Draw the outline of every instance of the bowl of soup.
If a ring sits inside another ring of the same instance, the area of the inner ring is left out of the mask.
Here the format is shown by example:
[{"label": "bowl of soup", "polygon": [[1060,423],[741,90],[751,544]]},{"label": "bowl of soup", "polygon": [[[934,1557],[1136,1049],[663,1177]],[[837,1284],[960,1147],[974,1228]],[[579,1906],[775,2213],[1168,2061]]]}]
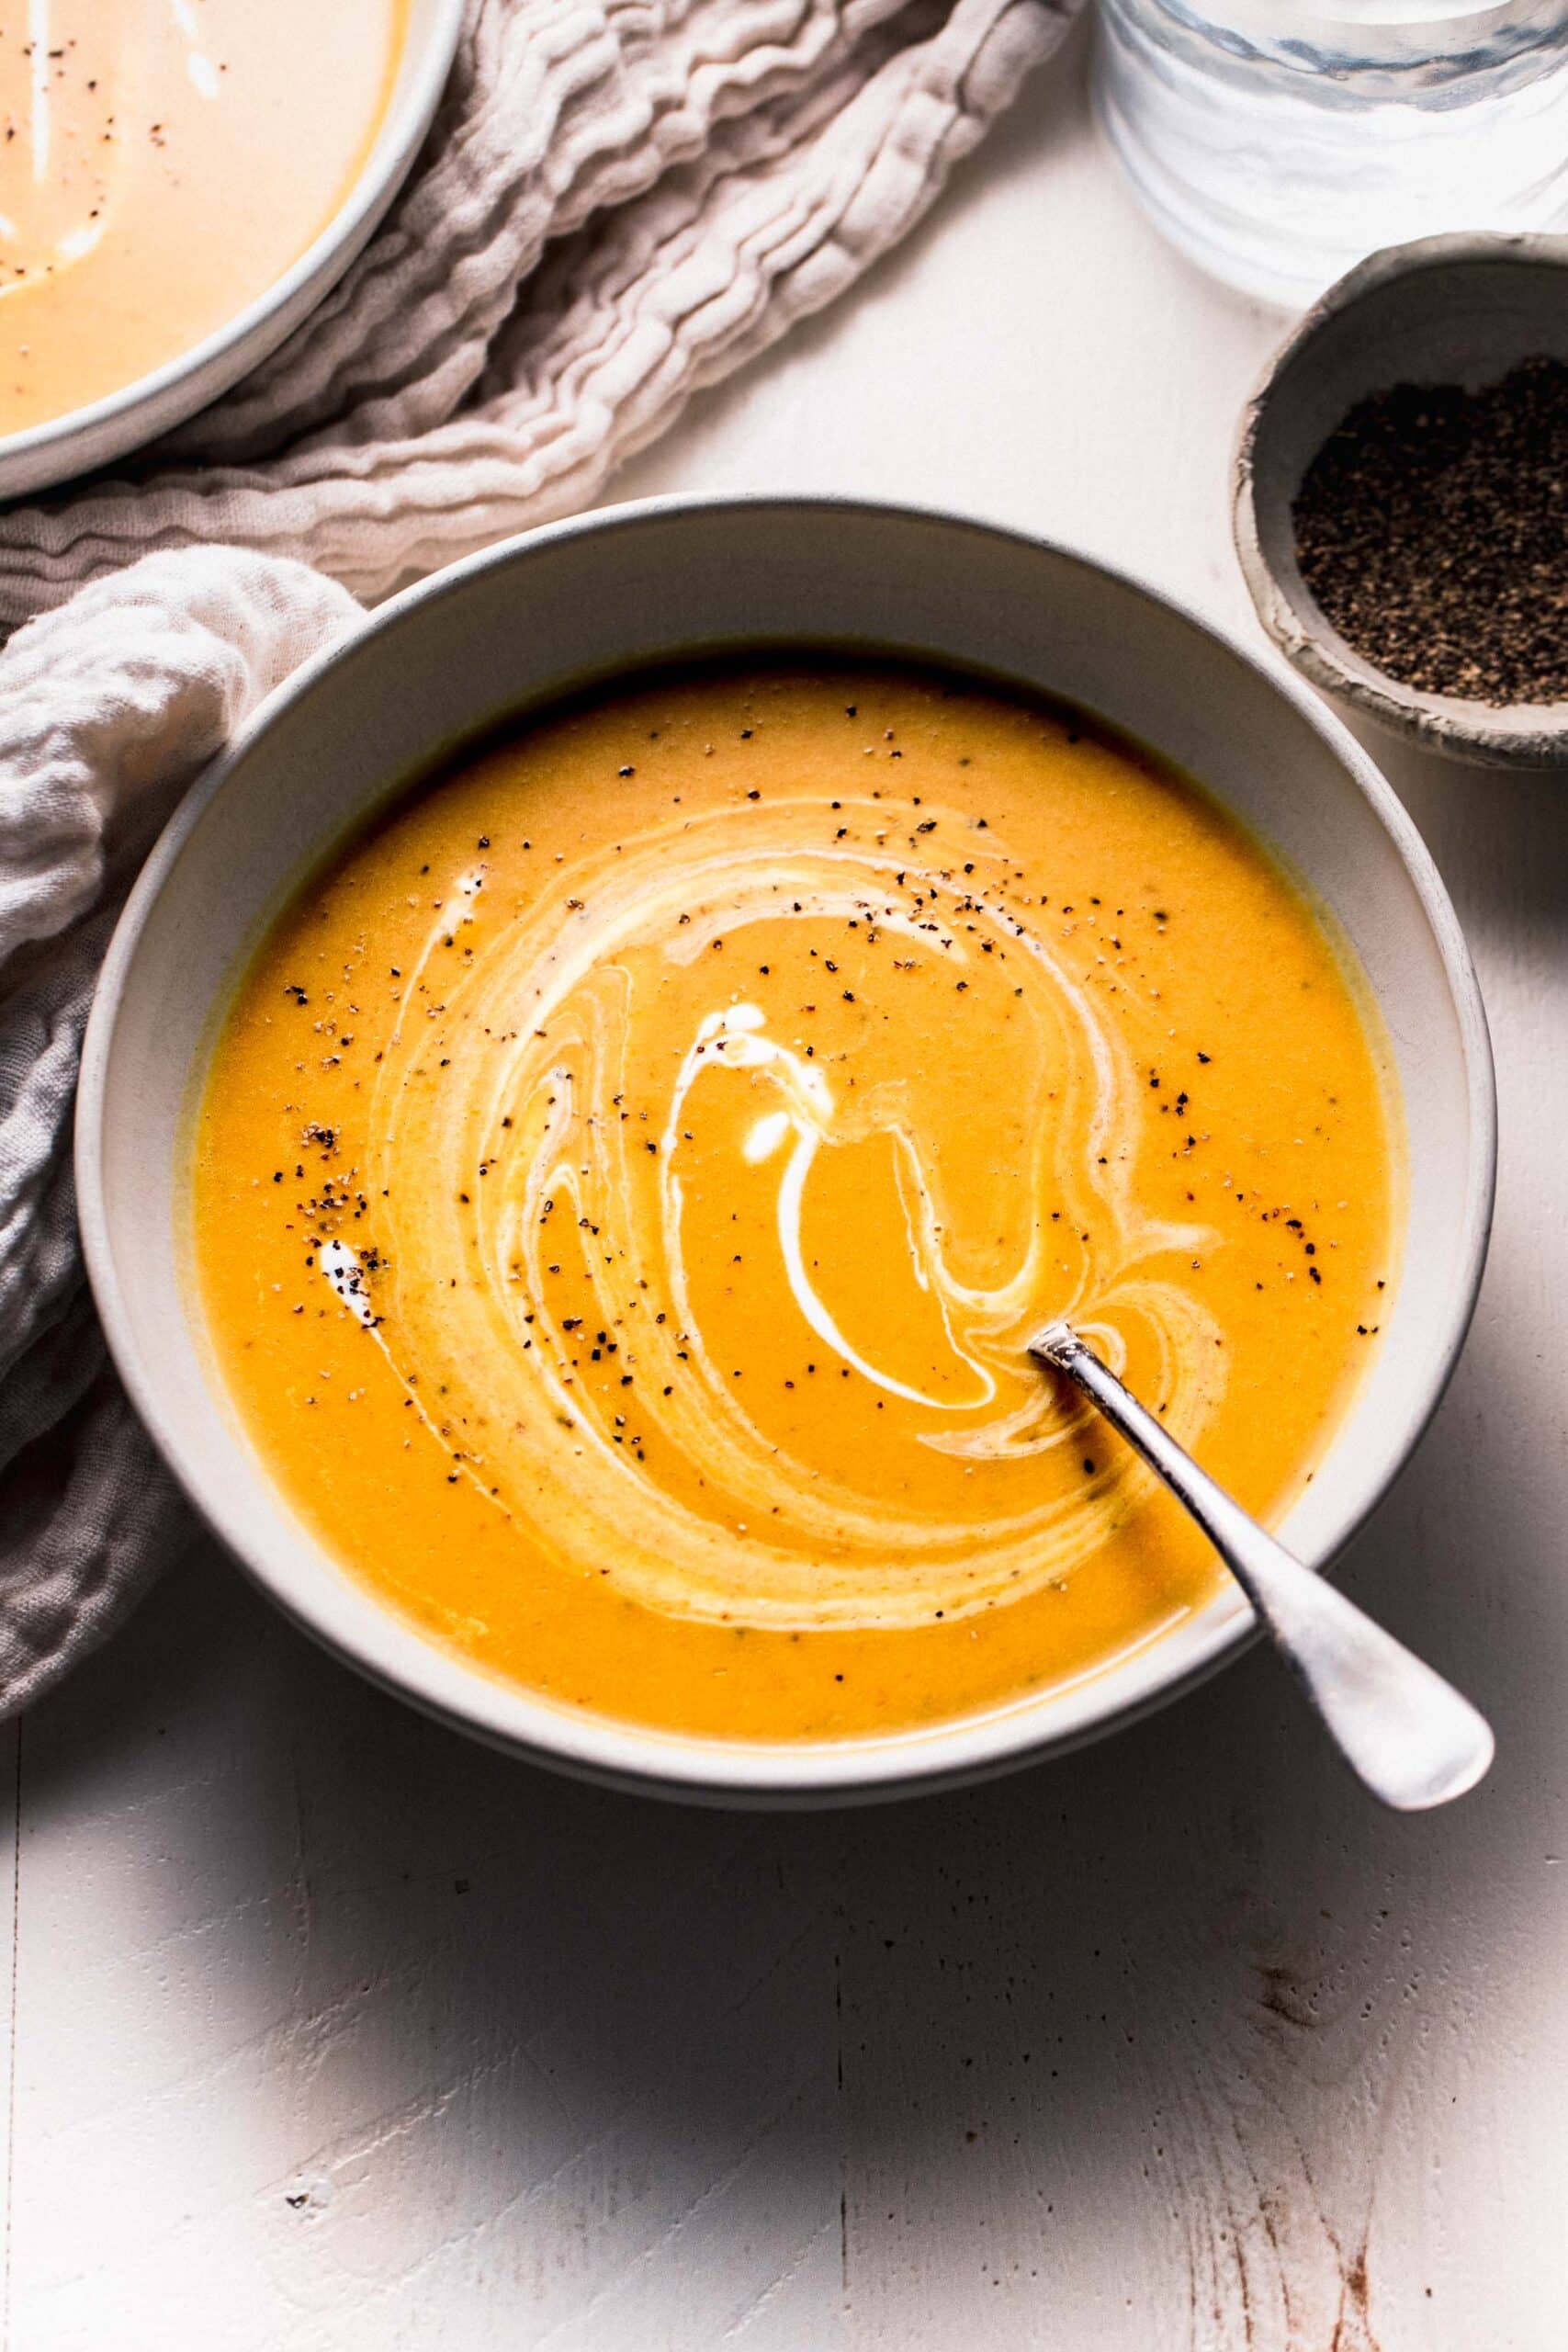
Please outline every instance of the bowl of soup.
[{"label": "bowl of soup", "polygon": [[187,418],[268,356],[321,300],[367,240],[419,152],[457,48],[463,0],[52,0],[0,38],[0,115],[5,119],[6,169],[0,198],[0,497],[28,493],[118,458]]},{"label": "bowl of soup", "polygon": [[283,1607],[344,1658],[419,1704],[513,1751],[617,1781],[737,1801],[807,1802],[891,1792],[996,1770],[1101,1733],[1189,1685],[1241,1645],[1252,1621],[1203,1542],[1122,1442],[1035,1366],[1027,1338],[1059,1314],[1083,1328],[1187,1446],[1308,1561],[1326,1566],[1404,1463],[1457,1357],[1482,1271],[1495,1167],[1491,1069],[1481,1002],[1455,916],[1412,825],[1365,753],[1306,692],[1151,591],[1063,548],[961,519],[874,504],[660,501],[532,533],[404,594],[276,694],[181,809],[136,887],[107,960],[86,1044],[78,1126],[80,1202],[91,1274],[116,1363],[167,1461],[214,1530]]}]

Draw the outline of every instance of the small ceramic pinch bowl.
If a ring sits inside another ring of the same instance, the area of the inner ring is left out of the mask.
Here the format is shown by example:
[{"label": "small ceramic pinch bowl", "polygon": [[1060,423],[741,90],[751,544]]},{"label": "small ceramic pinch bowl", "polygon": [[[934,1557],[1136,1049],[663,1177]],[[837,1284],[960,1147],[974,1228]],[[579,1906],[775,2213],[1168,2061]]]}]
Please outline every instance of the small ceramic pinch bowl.
[{"label": "small ceramic pinch bowl", "polygon": [[1149,590],[1063,548],[948,515],[845,502],[656,500],[541,530],[468,561],[400,597],[278,691],[181,808],[135,888],[107,958],[86,1041],[77,1122],[78,1193],[91,1278],[117,1364],[165,1458],[210,1524],[280,1606],[344,1659],[420,1706],[518,1755],[662,1793],[773,1805],[858,1800],[986,1775],[1100,1735],[1178,1692],[1237,1650],[1252,1620],[1234,1588],[1162,1636],[1083,1679],[983,1713],[877,1736],[785,1744],[678,1736],[569,1709],[498,1679],[420,1633],[328,1553],[292,1509],[240,1424],[219,1371],[190,1271],[192,1117],[219,1023],[252,950],[307,872],[402,788],[507,718],[630,670],[720,650],[832,647],[953,664],[1087,705],[1179,763],[1265,837],[1344,929],[1381,1007],[1407,1133],[1408,1210],[1403,1274],[1392,1283],[1379,1349],[1327,1454],[1281,1524],[1283,1538],[1314,1566],[1329,1563],[1404,1463],[1454,1364],[1479,1283],[1490,1215],[1495,1150],[1492,1075],[1483,1016],[1468,955],[1437,873],[1397,800],[1365,753],[1315,697]]},{"label": "small ceramic pinch bowl", "polygon": [[1480,765],[1568,766],[1568,703],[1498,706],[1416,690],[1387,676],[1344,641],[1322,613],[1297,566],[1292,508],[1304,472],[1328,435],[1359,400],[1400,383],[1457,383],[1473,391],[1500,379],[1517,362],[1538,355],[1568,361],[1568,237],[1455,233],[1395,246],[1375,254],[1335,285],[1305,316],[1273,357],[1243,415],[1235,465],[1234,528],[1240,562],[1260,618],[1273,639],[1311,683],[1376,725],[1432,750]]},{"label": "small ceramic pinch bowl", "polygon": [[264,360],[316,309],[367,242],[408,175],[431,124],[457,51],[466,0],[411,0],[392,87],[378,130],[345,199],[307,249],[274,283],[208,337],[116,392],[26,430],[0,436],[0,499],[25,496],[111,463],[172,430],[230,389]]}]

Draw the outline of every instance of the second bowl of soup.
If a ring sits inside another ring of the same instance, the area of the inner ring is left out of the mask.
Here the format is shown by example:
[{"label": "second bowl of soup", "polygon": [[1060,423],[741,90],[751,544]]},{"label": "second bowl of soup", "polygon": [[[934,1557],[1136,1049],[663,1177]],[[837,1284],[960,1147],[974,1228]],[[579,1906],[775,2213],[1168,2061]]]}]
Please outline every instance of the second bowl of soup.
[{"label": "second bowl of soup", "polygon": [[95,1275],[120,1364],[172,1461],[224,1533],[284,1601],[357,1662],[477,1729],[587,1769],[732,1793],[836,1793],[977,1770],[1101,1727],[1200,1671],[1247,1622],[1205,1545],[1131,1453],[1034,1368],[1027,1337],[1060,1314],[1089,1331],[1189,1448],[1309,1557],[1325,1560],[1387,1482],[1435,1399],[1469,1314],[1491,1196],[1490,1076],[1474,984],[1437,882],[1382,784],[1332,724],[1180,614],[1075,558],[964,525],[884,510],[758,504],[646,511],[537,537],[406,599],[281,699],[159,852],[111,958],[84,1093],[84,1197]]},{"label": "second bowl of soup", "polygon": [[410,167],[429,126],[457,44],[463,0],[57,0],[33,11],[28,34],[6,19],[0,40],[0,96],[6,175],[0,200],[0,496],[31,492],[119,457],[188,417],[264,359],[325,295],[371,234]]}]

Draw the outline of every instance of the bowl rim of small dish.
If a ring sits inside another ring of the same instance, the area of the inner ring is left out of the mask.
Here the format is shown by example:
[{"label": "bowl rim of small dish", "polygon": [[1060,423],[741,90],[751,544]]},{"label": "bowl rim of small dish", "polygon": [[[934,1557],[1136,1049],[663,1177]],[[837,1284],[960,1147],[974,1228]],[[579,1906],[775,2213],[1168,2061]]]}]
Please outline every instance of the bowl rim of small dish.
[{"label": "bowl rim of small dish", "polygon": [[[394,71],[402,87],[395,87],[347,192],[302,252],[265,288],[209,334],[111,392],[14,433],[0,435],[0,482],[13,466],[33,477],[0,498],[14,504],[62,487],[173,431],[257,368],[325,297],[377,227],[407,177],[429,130],[457,54],[468,0],[425,0],[427,20],[417,39],[412,9]],[[80,462],[63,462],[77,441],[86,446]]]},{"label": "bowl rim of small dish", "polygon": [[[1452,1000],[1470,1122],[1462,1223],[1444,1341],[1410,1388],[1407,1442],[1338,1524],[1320,1564],[1325,1570],[1380,1502],[1408,1459],[1447,1388],[1472,1316],[1489,1239],[1496,1167],[1495,1086],[1484,1009],[1468,948],[1437,868],[1403,804],[1352,734],[1297,680],[1248,650],[1187,605],[1126,571],[1059,541],[931,505],[845,495],[760,493],[662,496],[602,508],[510,537],[430,575],[378,607],[364,625],[317,653],[267,695],[176,808],[133,885],[106,955],[84,1042],[74,1145],[79,1215],[88,1273],[113,1361],[158,1451],[206,1523],[278,1607],[323,1646],[422,1711],[515,1755],[585,1779],[674,1800],[777,1807],[866,1803],[981,1781],[1104,1737],[1192,1689],[1239,1652],[1258,1630],[1245,1603],[1210,1630],[1200,1654],[1144,1689],[1117,1695],[1078,1721],[1052,1724],[1036,1696],[921,1725],[832,1741],[758,1741],[673,1733],[551,1702],[412,1631],[419,1665],[393,1664],[386,1653],[409,1647],[410,1624],[374,1591],[370,1600],[385,1642],[348,1638],[329,1622],[324,1577],[280,1570],[217,1480],[208,1481],[140,1345],[118,1275],[115,1227],[104,1188],[107,1096],[118,1016],[144,927],[187,841],[260,736],[337,666],[358,657],[369,634],[391,628],[482,572],[522,565],[563,539],[625,532],[682,514],[732,514],[761,528],[769,512],[898,518],[1007,541],[1088,570],[1207,636],[1296,709],[1369,804],[1417,898]],[[281,1492],[258,1454],[258,1477]]]},{"label": "bowl rim of small dish", "polygon": [[1232,460],[1232,529],[1237,558],[1258,618],[1276,646],[1312,684],[1393,733],[1435,752],[1482,766],[1560,766],[1568,763],[1568,701],[1499,706],[1413,688],[1382,672],[1340,636],[1307,590],[1271,559],[1258,525],[1257,458],[1268,415],[1284,382],[1319,336],[1341,316],[1407,277],[1481,265],[1546,269],[1561,274],[1568,300],[1568,233],[1454,231],[1385,246],[1370,254],[1325,289],[1272,349],[1242,409]]}]

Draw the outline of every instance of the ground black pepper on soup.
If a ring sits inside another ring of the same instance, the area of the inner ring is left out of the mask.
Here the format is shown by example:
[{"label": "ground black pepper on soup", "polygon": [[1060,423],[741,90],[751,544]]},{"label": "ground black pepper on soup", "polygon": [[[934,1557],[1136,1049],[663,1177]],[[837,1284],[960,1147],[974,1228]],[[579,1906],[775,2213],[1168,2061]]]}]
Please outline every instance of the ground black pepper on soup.
[{"label": "ground black pepper on soup", "polygon": [[989,1707],[1095,1672],[1179,1623],[1216,1589],[1213,1555],[1122,1445],[1032,1365],[1025,1341],[1047,1317],[1068,1315],[1247,1506],[1276,1514],[1314,1470],[1377,1344],[1395,1249],[1398,1115],[1356,978],[1330,933],[1264,849],[1175,770],[1079,714],[934,673],[805,661],[644,680],[534,720],[424,787],[340,854],[282,913],[240,984],[215,1051],[196,1134],[194,1253],[211,1340],[241,1420],[296,1506],[346,1566],[434,1637],[549,1700],[681,1731],[780,1738],[862,1735]]}]

